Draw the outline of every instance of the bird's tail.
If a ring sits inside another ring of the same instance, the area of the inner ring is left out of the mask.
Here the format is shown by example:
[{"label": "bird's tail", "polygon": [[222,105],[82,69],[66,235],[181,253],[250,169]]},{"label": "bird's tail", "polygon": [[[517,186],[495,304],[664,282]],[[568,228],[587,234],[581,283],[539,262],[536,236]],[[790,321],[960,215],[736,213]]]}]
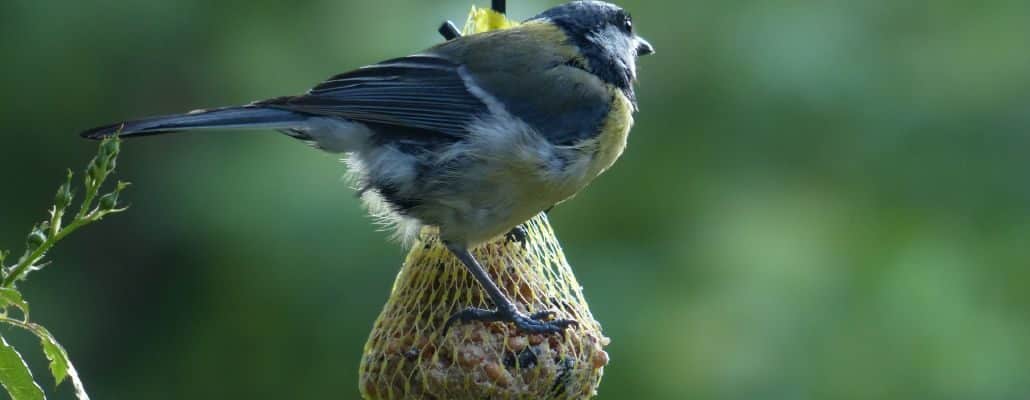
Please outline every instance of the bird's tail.
[{"label": "bird's tail", "polygon": [[117,134],[121,137],[133,137],[201,129],[274,129],[281,130],[302,127],[310,116],[285,110],[255,106],[239,106],[195,111],[185,114],[161,116],[117,123],[90,129],[81,133],[82,138],[101,139]]}]

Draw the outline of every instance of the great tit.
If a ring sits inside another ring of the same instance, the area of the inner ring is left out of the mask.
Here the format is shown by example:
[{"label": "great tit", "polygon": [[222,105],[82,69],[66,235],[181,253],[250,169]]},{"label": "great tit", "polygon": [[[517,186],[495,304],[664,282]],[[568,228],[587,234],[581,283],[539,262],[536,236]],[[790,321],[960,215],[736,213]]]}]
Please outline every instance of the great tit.
[{"label": "great tit", "polygon": [[412,238],[424,226],[437,227],[442,241],[486,290],[496,310],[469,308],[454,314],[445,326],[457,321],[508,321],[527,333],[556,333],[576,323],[572,320],[554,319],[551,311],[528,315],[520,311],[491,279],[468,249],[505,234],[545,209],[572,197],[616,161],[625,148],[637,106],[634,90],[637,57],[654,53],[653,46],[636,34],[630,14],[617,6],[599,1],[574,1],[551,8],[513,28],[458,37],[415,54],[374,64],[334,76],[301,95],[278,97],[241,106],[216,108],[116,123],[84,131],[82,137],[99,139],[117,134],[127,138],[190,130],[271,128],[331,153],[346,153],[349,169],[359,184],[361,196],[373,214],[392,223],[401,238]]}]

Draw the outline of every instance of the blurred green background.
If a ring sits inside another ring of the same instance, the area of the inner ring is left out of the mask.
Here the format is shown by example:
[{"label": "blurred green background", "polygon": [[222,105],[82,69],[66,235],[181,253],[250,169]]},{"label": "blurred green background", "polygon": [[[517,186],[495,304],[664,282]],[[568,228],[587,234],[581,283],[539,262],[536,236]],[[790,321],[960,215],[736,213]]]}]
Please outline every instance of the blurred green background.
[{"label": "blurred green background", "polygon": [[[1030,189],[1026,179],[1030,161],[1030,2],[1018,1],[636,1],[622,2],[659,53],[641,60],[640,108],[628,151],[615,168],[571,202],[554,209],[552,220],[597,316],[613,340],[600,399],[1026,399],[1030,394]],[[365,338],[386,297],[404,253],[370,222],[342,178],[344,167],[337,160],[272,132],[177,135],[125,143],[118,177],[135,183],[125,196],[133,209],[73,236],[52,254],[55,264],[22,285],[33,306],[33,317],[62,339],[95,399],[357,398],[357,367]],[[419,50],[441,40],[434,30],[444,18],[463,22],[470,0],[157,1],[3,1],[0,8],[0,231],[0,246],[20,250],[28,228],[42,217],[65,168],[84,166],[96,146],[75,136],[82,129],[127,118],[233,104],[301,91],[337,72]],[[509,14],[521,20],[559,2],[510,0]],[[18,336],[39,378],[50,382],[32,341]],[[66,384],[55,398],[71,397]]]}]

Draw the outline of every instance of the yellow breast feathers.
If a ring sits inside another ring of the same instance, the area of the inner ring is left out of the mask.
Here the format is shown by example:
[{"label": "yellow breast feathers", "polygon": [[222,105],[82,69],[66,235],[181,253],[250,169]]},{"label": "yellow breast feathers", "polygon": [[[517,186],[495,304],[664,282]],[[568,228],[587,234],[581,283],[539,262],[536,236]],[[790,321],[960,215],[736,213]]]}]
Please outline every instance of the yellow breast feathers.
[{"label": "yellow breast feathers", "polygon": [[629,99],[617,88],[613,86],[608,88],[613,98],[610,111],[601,126],[600,134],[595,138],[596,152],[590,167],[590,176],[597,176],[613,165],[623,152],[627,144],[628,135],[633,124],[633,106]]}]

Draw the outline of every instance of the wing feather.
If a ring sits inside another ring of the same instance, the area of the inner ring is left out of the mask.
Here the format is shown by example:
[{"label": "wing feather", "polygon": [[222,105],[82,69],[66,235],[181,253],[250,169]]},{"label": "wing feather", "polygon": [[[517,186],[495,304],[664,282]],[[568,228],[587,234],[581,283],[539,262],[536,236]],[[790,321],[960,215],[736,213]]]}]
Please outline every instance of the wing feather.
[{"label": "wing feather", "polygon": [[305,113],[340,117],[361,122],[371,123],[386,127],[409,128],[428,131],[453,137],[462,137],[467,134],[466,127],[477,117],[487,112],[486,105],[477,97],[468,91],[459,71],[460,66],[440,56],[428,55],[416,55],[386,61],[335,76],[316,86],[303,95],[269,100],[259,104]]}]

